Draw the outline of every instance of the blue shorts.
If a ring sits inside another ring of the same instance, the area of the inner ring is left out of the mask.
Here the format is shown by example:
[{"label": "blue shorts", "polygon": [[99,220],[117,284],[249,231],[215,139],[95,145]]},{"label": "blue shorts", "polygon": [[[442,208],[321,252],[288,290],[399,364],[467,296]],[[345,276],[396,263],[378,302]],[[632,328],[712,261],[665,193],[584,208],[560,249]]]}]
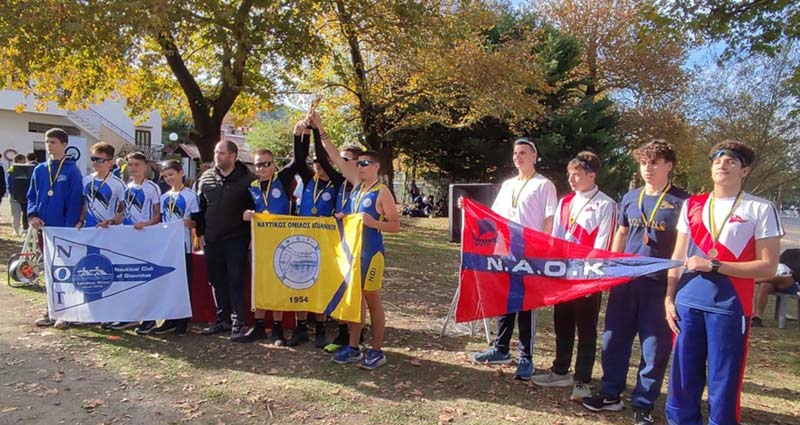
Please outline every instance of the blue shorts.
[{"label": "blue shorts", "polygon": [[796,295],[800,294],[800,283],[796,282],[793,283],[793,284],[785,288],[781,289],[777,289],[776,288],[775,293],[777,293],[792,295]]}]

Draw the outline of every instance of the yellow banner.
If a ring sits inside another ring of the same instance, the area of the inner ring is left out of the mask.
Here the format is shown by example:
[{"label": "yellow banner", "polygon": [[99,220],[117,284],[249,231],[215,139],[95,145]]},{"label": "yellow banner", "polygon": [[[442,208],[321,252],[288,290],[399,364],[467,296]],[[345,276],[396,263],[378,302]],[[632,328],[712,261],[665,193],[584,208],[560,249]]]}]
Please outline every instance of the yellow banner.
[{"label": "yellow banner", "polygon": [[253,267],[252,302],[254,308],[275,311],[305,311],[324,314],[349,322],[361,322],[361,274],[360,265],[362,234],[362,220],[360,215],[348,215],[340,223],[332,217],[303,217],[267,214],[256,214],[252,221],[252,263]]}]

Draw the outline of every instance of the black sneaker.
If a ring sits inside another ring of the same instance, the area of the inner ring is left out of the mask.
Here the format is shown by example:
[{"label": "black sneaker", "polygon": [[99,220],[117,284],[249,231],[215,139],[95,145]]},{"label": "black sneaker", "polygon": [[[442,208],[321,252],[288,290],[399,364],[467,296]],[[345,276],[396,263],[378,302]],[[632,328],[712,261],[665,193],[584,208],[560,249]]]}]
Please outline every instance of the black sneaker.
[{"label": "black sneaker", "polygon": [[623,407],[623,403],[619,397],[610,397],[601,393],[597,393],[597,394],[584,398],[581,404],[588,410],[596,412],[605,411],[620,411]]},{"label": "black sneaker", "polygon": [[178,324],[173,320],[167,320],[161,325],[152,330],[152,334],[158,335],[162,335],[174,332],[178,333],[177,332],[178,328]]},{"label": "black sneaker", "polygon": [[121,331],[122,330],[126,330],[138,326],[138,322],[113,322],[109,327],[110,329],[115,330]]},{"label": "black sneaker", "polygon": [[268,338],[263,326],[253,325],[239,340],[239,342],[244,343],[248,343]]},{"label": "black sneaker", "polygon": [[326,330],[324,324],[318,324],[315,328],[315,340],[314,344],[316,348],[322,349],[327,345],[326,334],[325,336]]},{"label": "black sneaker", "polygon": [[283,334],[283,329],[280,327],[274,327],[271,332],[270,338],[274,346],[284,346],[286,343]]},{"label": "black sneaker", "polygon": [[230,338],[231,342],[241,342],[241,340],[244,335],[244,324],[239,321],[234,321],[231,327],[231,331]]},{"label": "black sneaker", "polygon": [[634,409],[634,425],[647,425],[654,424],[654,420],[652,416],[650,411],[641,409]]},{"label": "black sneaker", "polygon": [[286,343],[287,346],[292,347],[298,346],[303,343],[309,341],[308,329],[304,328],[300,329],[301,328],[296,328],[292,336]]},{"label": "black sneaker", "polygon": [[760,317],[754,316],[751,320],[751,327],[763,327],[762,319]]},{"label": "black sneaker", "polygon": [[211,335],[222,332],[230,330],[233,325],[229,322],[218,320],[213,324],[203,329],[201,332],[202,335]]},{"label": "black sneaker", "polygon": [[155,330],[156,326],[156,322],[154,321],[144,321],[135,330],[136,334],[141,335],[149,335]]}]

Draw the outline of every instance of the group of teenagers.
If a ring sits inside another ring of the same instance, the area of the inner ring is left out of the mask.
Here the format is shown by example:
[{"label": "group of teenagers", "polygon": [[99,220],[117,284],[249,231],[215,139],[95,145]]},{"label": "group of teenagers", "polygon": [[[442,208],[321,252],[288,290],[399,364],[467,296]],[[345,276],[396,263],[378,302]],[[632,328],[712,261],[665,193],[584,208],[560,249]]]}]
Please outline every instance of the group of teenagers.
[{"label": "group of teenagers", "polygon": [[[667,365],[672,355],[666,413],[668,423],[685,425],[702,424],[701,399],[707,383],[711,425],[739,424],[741,388],[746,359],[755,279],[774,277],[778,264],[780,240],[784,233],[776,209],[770,202],[742,191],[742,184],[756,158],[752,148],[730,139],[714,145],[709,155],[713,192],[691,196],[670,182],[677,160],[672,145],[657,139],[633,152],[645,185],[627,192],[619,205],[595,185],[602,161],[592,152],[581,152],[567,164],[567,175],[572,192],[558,201],[554,184],[535,170],[539,152],[533,140],[522,138],[513,142],[513,161],[519,175],[503,183],[491,208],[501,216],[527,227],[594,248],[683,261],[686,266],[635,279],[609,291],[602,345],[600,390],[593,393],[589,387],[595,359],[601,292],[554,306],[556,357],[548,371],[534,369],[532,359],[536,311],[522,311],[500,317],[497,337],[488,349],[472,356],[477,363],[510,364],[510,345],[516,321],[519,331],[519,358],[515,377],[545,387],[573,387],[571,398],[592,411],[620,410],[634,339],[638,335],[641,345],[641,359],[631,399],[636,424],[653,423],[652,409],[660,393]],[[186,227],[187,285],[191,274],[192,228],[204,253],[217,308],[217,321],[201,331],[205,336],[229,331],[232,342],[266,341],[293,346],[309,341],[308,314],[298,313],[296,327],[287,341],[282,334],[282,312],[272,312],[271,335],[266,334],[265,311],[255,311],[256,323],[245,332],[245,283],[250,244],[250,221],[255,213],[292,214],[292,187],[298,175],[304,184],[298,215],[312,217],[362,214],[364,226],[361,261],[363,296],[361,323],[339,323],[337,336],[329,343],[325,335],[325,317],[316,316],[315,345],[333,353],[333,361],[373,370],[387,361],[382,349],[385,320],[381,297],[384,255],[382,232],[399,232],[400,224],[394,198],[380,179],[380,155],[351,146],[339,151],[326,134],[319,115],[314,111],[294,126],[293,159],[279,170],[270,150],[255,150],[254,174],[239,160],[237,145],[223,140],[214,147],[214,167],[201,174],[194,191],[184,186],[184,172],[178,160],[163,163],[163,176],[172,189],[164,193],[144,176],[148,160],[141,152],[127,155],[128,184],[113,174],[114,146],[101,142],[91,147],[92,175],[82,176],[74,161],[65,156],[69,136],[61,129],[52,129],[45,134],[48,160],[35,168],[28,194],[28,216],[31,226],[105,227],[126,224],[139,229],[162,222],[182,221]],[[138,334],[186,333],[189,318],[165,321],[158,327],[155,322],[102,324],[111,329],[135,328]],[[363,318],[370,312],[371,348],[363,353]],[[44,316],[36,325],[69,326]],[[306,163],[313,133],[315,157],[310,168]],[[577,354],[573,375],[570,371],[577,332]]]},{"label": "group of teenagers", "polygon": [[[293,155],[288,164],[279,169],[271,150],[259,149],[254,152],[254,174],[238,157],[238,145],[224,140],[214,146],[214,165],[200,176],[192,189],[186,187],[183,167],[179,161],[169,160],[161,164],[162,175],[171,188],[163,194],[157,184],[146,178],[147,157],[138,151],[126,156],[127,184],[112,173],[115,150],[111,144],[100,142],[91,147],[92,174],[83,176],[73,160],[65,154],[68,143],[68,133],[55,127],[44,135],[49,160],[35,167],[29,189],[27,215],[31,226],[38,230],[45,226],[85,228],[105,228],[116,225],[131,225],[138,230],[160,223],[182,221],[185,227],[186,279],[190,289],[192,269],[191,254],[195,245],[205,252],[207,277],[213,288],[218,320],[201,330],[204,336],[230,331],[230,341],[245,343],[268,339],[275,345],[296,346],[309,341],[308,312],[297,312],[296,325],[288,339],[283,336],[282,312],[272,311],[271,335],[266,334],[265,311],[255,310],[255,323],[245,331],[246,295],[246,272],[248,268],[252,217],[258,213],[289,215],[294,211],[292,195],[297,175],[303,184],[296,214],[305,217],[343,217],[348,214],[361,214],[363,224],[361,262],[361,280],[363,295],[361,323],[338,323],[338,335],[331,341],[326,340],[325,315],[316,314],[315,346],[333,354],[332,361],[341,364],[355,364],[364,369],[374,369],[387,362],[382,347],[385,325],[385,315],[381,301],[384,260],[383,232],[399,232],[400,224],[393,194],[380,180],[381,157],[378,153],[351,146],[339,151],[325,131],[319,113],[311,112],[294,126]],[[140,335],[188,332],[188,318],[165,320],[159,325],[154,321],[101,323],[103,328],[116,330],[134,329]],[[34,324],[64,329],[72,324],[45,315]],[[364,318],[368,309],[370,316],[371,346],[367,351],[364,346]],[[311,166],[307,165],[312,133],[315,154]]]},{"label": "group of teenagers", "polygon": [[[488,349],[471,356],[475,362],[486,364],[510,364],[510,345],[516,321],[519,329],[519,356],[515,377],[543,387],[572,387],[571,399],[596,412],[621,410],[634,339],[638,334],[641,350],[637,379],[631,395],[635,425],[654,424],[653,411],[671,355],[672,359],[666,405],[666,422],[677,425],[702,425],[701,403],[704,390],[707,386],[710,425],[740,424],[740,400],[753,310],[754,280],[774,277],[778,266],[780,242],[784,232],[776,209],[771,202],[742,191],[743,182],[755,160],[755,152],[743,143],[728,140],[715,144],[708,153],[713,191],[692,196],[670,183],[678,159],[671,144],[657,139],[638,148],[634,153],[644,185],[626,193],[619,204],[597,187],[596,180],[602,161],[592,152],[582,151],[566,165],[571,192],[558,201],[553,183],[535,170],[539,150],[531,139],[523,138],[514,142],[513,160],[519,175],[503,183],[491,209],[509,220],[564,240],[604,250],[683,261],[684,267],[640,277],[609,290],[601,350],[602,376],[598,391],[589,388],[595,361],[601,292],[553,306],[556,356],[549,370],[534,369],[532,359],[536,328],[536,311],[523,311],[499,317],[497,337]],[[577,355],[573,375],[570,371],[577,332]]]}]

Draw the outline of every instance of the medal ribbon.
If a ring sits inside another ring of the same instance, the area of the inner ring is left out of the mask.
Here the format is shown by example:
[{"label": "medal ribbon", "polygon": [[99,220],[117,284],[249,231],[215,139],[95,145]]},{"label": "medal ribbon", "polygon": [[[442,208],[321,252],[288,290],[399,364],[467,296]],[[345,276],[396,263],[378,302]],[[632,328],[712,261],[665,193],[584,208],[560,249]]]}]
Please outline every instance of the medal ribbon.
[{"label": "medal ribbon", "polygon": [[656,214],[662,203],[666,194],[671,188],[671,183],[668,183],[666,187],[662,191],[659,197],[653,210],[651,211],[649,219],[647,217],[645,213],[644,208],[643,201],[645,193],[645,189],[643,187],[640,193],[638,200],[638,207],[641,213],[641,217],[645,225],[645,232],[648,232],[648,230],[653,224],[654,219]]},{"label": "medal ribbon", "polygon": [[314,208],[316,208],[317,202],[320,197],[325,190],[326,189],[332,186],[332,182],[329,180],[326,185],[327,186],[323,187],[321,191],[317,192],[318,185],[319,179],[319,175],[315,175],[314,177],[314,181],[315,185],[314,184],[313,204]]},{"label": "medal ribbon", "polygon": [[512,200],[511,198],[512,209],[516,209],[518,202],[519,197],[527,184],[536,174],[536,172],[534,172],[530,177],[526,178],[524,182],[516,193],[513,189],[512,192]]},{"label": "medal ribbon", "polygon": [[108,178],[111,174],[110,171],[109,173],[101,182],[101,183],[97,189],[96,191],[94,188],[94,180],[96,179],[93,179],[91,184],[90,185],[91,200],[94,202],[96,198],[96,194],[99,193],[103,186],[105,185]]},{"label": "medal ribbon", "polygon": [[53,187],[55,183],[60,175],[64,163],[67,158],[65,155],[60,161],[56,174],[53,177],[51,170],[51,165],[52,161],[48,161],[48,175],[50,184],[48,192],[53,192]]},{"label": "medal ribbon", "polygon": [[173,216],[175,207],[178,199],[182,190],[183,190],[184,186],[183,186],[176,192],[175,193],[175,197],[171,196],[170,198],[171,202],[169,205],[169,216],[171,217]]},{"label": "medal ribbon", "polygon": [[361,198],[362,200],[364,194],[368,193],[377,185],[380,180],[381,179],[376,179],[376,181],[369,186],[369,188],[365,191],[362,190],[364,185],[363,182],[359,187],[359,189],[356,195],[356,201],[353,207],[357,210],[352,212],[357,212],[358,207],[361,205]]},{"label": "medal ribbon", "polygon": [[737,195],[733,205],[719,228],[717,229],[714,212],[715,198],[713,192],[711,194],[709,204],[709,222],[714,250],[718,240],[725,226],[729,221],[733,213],[741,202],[743,193],[741,190]]},{"label": "medal ribbon", "polygon": [[594,198],[599,192],[599,188],[596,188],[595,192],[577,211],[574,217],[570,214],[569,220],[569,224],[567,232],[569,235],[573,235],[574,228],[576,225],[576,221],[578,217],[583,211],[591,202]]},{"label": "medal ribbon", "polygon": [[278,173],[277,170],[272,176],[269,181],[267,186],[266,191],[262,191],[262,195],[265,205],[265,207],[268,207],[269,201],[269,195],[271,191],[271,187],[275,178]]}]

